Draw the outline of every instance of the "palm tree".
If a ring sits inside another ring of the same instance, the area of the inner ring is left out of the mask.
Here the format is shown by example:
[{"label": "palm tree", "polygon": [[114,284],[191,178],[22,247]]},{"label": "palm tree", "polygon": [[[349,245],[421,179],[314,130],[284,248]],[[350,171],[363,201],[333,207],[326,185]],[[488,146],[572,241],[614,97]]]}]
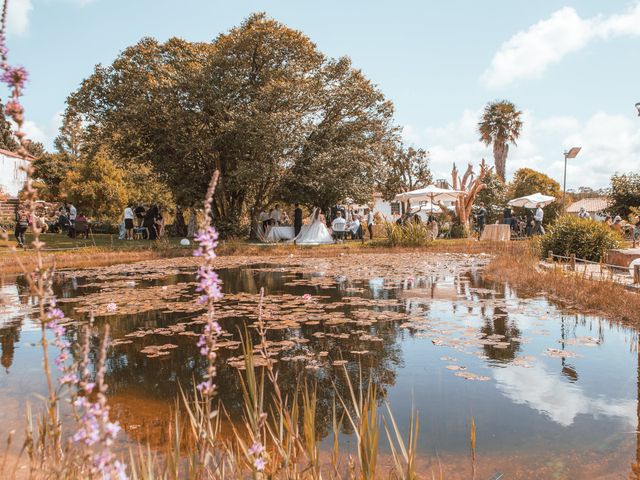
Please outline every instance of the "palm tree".
[{"label": "palm tree", "polygon": [[496,173],[504,182],[506,170],[506,161],[509,149],[509,143],[516,145],[516,140],[519,138],[522,126],[521,116],[522,112],[516,109],[516,106],[511,102],[504,100],[492,102],[486,105],[481,120],[478,125],[478,129],[480,134],[480,139],[486,146],[493,144],[493,153]]}]

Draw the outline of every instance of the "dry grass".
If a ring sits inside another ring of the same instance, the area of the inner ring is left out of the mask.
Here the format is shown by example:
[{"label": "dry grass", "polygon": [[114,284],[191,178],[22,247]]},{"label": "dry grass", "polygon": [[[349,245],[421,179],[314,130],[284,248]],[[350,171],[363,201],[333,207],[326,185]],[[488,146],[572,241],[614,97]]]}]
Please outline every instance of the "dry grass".
[{"label": "dry grass", "polygon": [[511,252],[506,251],[496,255],[485,271],[486,278],[493,281],[506,282],[523,292],[532,294],[544,291],[552,299],[564,302],[584,313],[591,313],[600,314],[608,318],[637,326],[640,322],[640,295],[629,290],[620,284],[605,280],[600,281],[592,280],[583,276],[565,272],[560,268],[552,270],[544,270],[539,267],[539,260],[530,249],[521,248],[519,252],[515,250]]},{"label": "dry grass", "polygon": [[[241,242],[222,242],[218,249],[218,256],[258,256],[267,254],[271,256],[320,257],[333,257],[342,255],[368,253],[389,253],[400,254],[412,252],[457,253],[466,253],[470,254],[487,253],[492,254],[519,250],[523,242],[515,242],[498,244],[464,239],[458,240],[436,240],[423,247],[390,247],[383,241],[363,242],[356,241],[338,244],[311,246],[298,246],[290,244],[253,244]],[[178,247],[172,244],[159,243],[140,248],[140,244],[134,244],[132,249],[112,248],[107,246],[87,247],[64,251],[42,252],[46,267],[54,266],[58,269],[67,268],[83,268],[183,256],[191,256],[192,248]],[[20,274],[23,270],[19,262],[28,270],[32,270],[38,261],[34,250],[17,251],[17,256],[7,248],[0,253],[0,275]]]},{"label": "dry grass", "polygon": [[[126,251],[108,251],[88,248],[69,252],[57,252],[48,254],[42,253],[44,266],[48,268],[55,266],[56,269],[69,268],[84,268],[117,264],[179,256],[185,255],[184,250],[152,250]],[[0,257],[0,275],[7,275],[20,274],[26,269],[31,272],[37,265],[37,259],[35,255],[19,252],[18,255],[7,254]]]}]

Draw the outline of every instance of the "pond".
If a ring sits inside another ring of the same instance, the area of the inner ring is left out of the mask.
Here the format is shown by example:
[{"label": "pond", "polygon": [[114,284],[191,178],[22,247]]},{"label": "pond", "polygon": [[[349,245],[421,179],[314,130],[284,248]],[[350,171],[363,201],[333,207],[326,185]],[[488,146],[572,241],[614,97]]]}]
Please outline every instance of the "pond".
[{"label": "pond", "polygon": [[[472,417],[477,431],[478,479],[502,472],[506,478],[557,478],[626,478],[638,456],[639,384],[638,332],[597,317],[578,313],[568,305],[558,305],[541,295],[523,296],[506,285],[486,282],[481,275],[486,256],[419,254],[372,254],[330,258],[222,257],[218,266],[225,294],[216,312],[224,331],[220,346],[217,382],[220,398],[234,420],[241,418],[242,398],[237,369],[242,366],[240,331],[256,322],[260,289],[264,287],[263,316],[283,391],[292,392],[302,379],[318,386],[318,428],[328,449],[331,442],[331,412],[335,389],[347,396],[344,369],[356,380],[373,381],[389,403],[399,426],[406,432],[414,406],[420,416],[420,469],[427,473],[442,468],[448,478],[469,478],[469,432]],[[196,343],[203,322],[201,309],[195,302],[195,259],[174,259],[61,273],[53,287],[67,316],[86,323],[93,310],[95,332],[107,321],[114,337],[108,356],[109,401],[129,440],[161,444],[181,385],[188,386],[205,368]],[[24,280],[17,278],[1,287],[5,303],[0,308],[0,341],[1,353],[0,392],[2,433],[23,429],[25,401],[38,402],[36,395],[45,393],[38,325],[34,322]],[[345,426],[340,443],[346,452],[353,448],[353,437]],[[382,441],[381,459],[388,462],[388,448]],[[255,329],[247,329],[257,342]]]}]

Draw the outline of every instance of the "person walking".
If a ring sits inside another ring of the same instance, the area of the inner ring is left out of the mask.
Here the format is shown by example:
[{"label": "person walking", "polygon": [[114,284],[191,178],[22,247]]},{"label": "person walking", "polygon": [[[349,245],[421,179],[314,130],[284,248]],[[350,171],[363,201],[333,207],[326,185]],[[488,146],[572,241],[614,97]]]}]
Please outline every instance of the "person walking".
[{"label": "person walking", "polygon": [[544,229],[542,225],[544,214],[542,207],[542,204],[538,204],[534,215],[534,223],[535,221],[534,234],[540,235],[544,234]]},{"label": "person walking", "polygon": [[124,210],[123,218],[124,222],[125,232],[126,232],[125,236],[126,240],[133,240],[134,216],[134,212],[130,205],[128,205]]},{"label": "person walking", "polygon": [[373,240],[373,233],[374,217],[374,213],[372,208],[368,209],[367,218],[367,228],[369,233],[370,239],[371,240]]},{"label": "person walking", "polygon": [[17,206],[15,216],[16,224],[15,228],[14,235],[20,248],[25,248],[25,241],[24,236],[29,226],[29,221],[28,216],[23,210],[19,210]]},{"label": "person walking", "polygon": [[302,228],[303,220],[303,216],[302,209],[300,208],[298,203],[295,203],[294,218],[294,233],[296,238],[300,232]]}]

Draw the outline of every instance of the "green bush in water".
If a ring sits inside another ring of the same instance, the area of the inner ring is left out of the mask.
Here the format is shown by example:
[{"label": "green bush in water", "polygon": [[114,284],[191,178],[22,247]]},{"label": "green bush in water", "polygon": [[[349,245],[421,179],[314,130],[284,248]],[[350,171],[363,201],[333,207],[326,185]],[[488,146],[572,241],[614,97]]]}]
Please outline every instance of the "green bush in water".
[{"label": "green bush in water", "polygon": [[427,244],[433,240],[432,230],[425,225],[412,222],[408,222],[408,223],[401,225],[394,223],[385,223],[385,232],[389,246],[402,246],[406,247],[423,246]]},{"label": "green bush in water", "polygon": [[577,217],[567,215],[558,219],[556,223],[549,228],[546,234],[541,237],[540,242],[541,256],[545,257],[550,250],[556,255],[569,256],[574,253],[577,258],[595,261],[599,261],[607,250],[620,247],[622,239],[619,234],[611,229],[607,224],[589,219],[581,219]]}]

